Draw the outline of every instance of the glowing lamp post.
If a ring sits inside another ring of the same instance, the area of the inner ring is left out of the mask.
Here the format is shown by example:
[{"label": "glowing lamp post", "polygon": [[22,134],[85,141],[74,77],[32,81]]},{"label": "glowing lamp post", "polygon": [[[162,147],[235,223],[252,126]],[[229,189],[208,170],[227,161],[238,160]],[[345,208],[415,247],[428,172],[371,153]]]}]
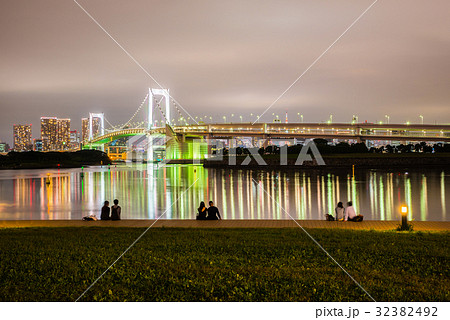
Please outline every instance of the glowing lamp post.
[{"label": "glowing lamp post", "polygon": [[407,222],[408,207],[404,205],[401,208],[402,221],[401,230],[406,230],[408,229]]}]

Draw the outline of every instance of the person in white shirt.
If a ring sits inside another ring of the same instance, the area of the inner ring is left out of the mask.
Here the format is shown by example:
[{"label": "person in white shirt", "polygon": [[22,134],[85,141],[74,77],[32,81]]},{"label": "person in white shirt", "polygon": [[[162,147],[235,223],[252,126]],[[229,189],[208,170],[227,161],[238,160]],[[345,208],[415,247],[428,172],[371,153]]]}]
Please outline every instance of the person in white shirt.
[{"label": "person in white shirt", "polygon": [[345,210],[345,221],[356,221],[357,216],[354,208],[351,201],[350,200],[347,204],[347,208]]}]

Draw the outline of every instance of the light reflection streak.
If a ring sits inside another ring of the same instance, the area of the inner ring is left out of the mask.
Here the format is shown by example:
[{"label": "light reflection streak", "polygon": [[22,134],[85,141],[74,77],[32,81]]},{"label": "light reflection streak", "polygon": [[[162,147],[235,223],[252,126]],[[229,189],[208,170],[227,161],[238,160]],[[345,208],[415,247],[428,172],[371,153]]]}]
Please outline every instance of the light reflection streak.
[{"label": "light reflection streak", "polygon": [[[443,171],[426,173],[412,172],[359,171],[353,177],[347,173],[322,173],[305,171],[285,172],[276,172],[204,169],[200,166],[168,166],[162,169],[152,165],[144,167],[135,164],[132,169],[127,167],[109,168],[85,168],[83,178],[80,170],[74,169],[59,172],[51,171],[48,179],[52,182],[47,185],[47,171],[40,171],[32,177],[10,173],[10,178],[0,180],[0,207],[10,209],[0,213],[0,219],[79,219],[83,216],[91,214],[99,215],[104,200],[119,199],[123,212],[124,218],[137,219],[157,218],[165,209],[170,202],[180,194],[184,186],[199,178],[198,183],[173,208],[166,213],[168,219],[194,219],[199,202],[214,200],[224,219],[284,219],[281,209],[266,195],[260,192],[262,186],[275,199],[286,208],[291,208],[298,219],[317,219],[322,220],[325,213],[333,213],[337,202],[353,201],[356,210],[364,214],[366,219],[399,220],[398,208],[403,202],[409,206],[409,218],[419,220],[446,220],[446,198],[448,194],[450,180]],[[253,183],[252,176],[257,180],[261,187]]]},{"label": "light reflection streak", "polygon": [[408,207],[408,219],[412,219],[413,213],[412,201],[411,186],[411,181],[409,176],[408,175],[404,175],[405,185],[405,200]]},{"label": "light reflection streak", "polygon": [[420,200],[421,206],[420,204],[421,210],[421,220],[426,220],[428,211],[427,190],[427,179],[424,174],[423,176],[422,174],[422,180],[421,193]]},{"label": "light reflection streak", "polygon": [[445,175],[443,171],[442,170],[440,177],[440,182],[441,200],[442,217],[445,221],[446,215],[446,210],[445,191]]}]

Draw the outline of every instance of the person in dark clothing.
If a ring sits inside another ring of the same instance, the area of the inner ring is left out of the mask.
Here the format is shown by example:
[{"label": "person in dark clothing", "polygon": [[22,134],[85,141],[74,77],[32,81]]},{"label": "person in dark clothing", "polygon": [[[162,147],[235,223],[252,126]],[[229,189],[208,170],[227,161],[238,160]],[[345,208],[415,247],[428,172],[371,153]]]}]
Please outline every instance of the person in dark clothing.
[{"label": "person in dark clothing", "polygon": [[111,220],[121,220],[121,207],[117,204],[120,202],[116,199],[112,202],[114,202],[114,204],[111,208]]},{"label": "person in dark clothing", "polygon": [[197,208],[198,212],[196,219],[199,220],[206,220],[207,216],[207,209],[204,202],[202,201],[200,204],[200,205],[198,209]]},{"label": "person in dark clothing", "polygon": [[110,220],[110,212],[109,201],[105,201],[104,204],[104,205],[101,210],[101,217],[100,215],[101,220]]},{"label": "person in dark clothing", "polygon": [[208,215],[207,218],[209,220],[221,220],[221,217],[218,208],[214,206],[214,205],[213,201],[209,201]]},{"label": "person in dark clothing", "polygon": [[337,205],[336,209],[335,207],[335,216],[336,221],[344,220],[345,216],[345,209],[342,202],[340,202]]}]

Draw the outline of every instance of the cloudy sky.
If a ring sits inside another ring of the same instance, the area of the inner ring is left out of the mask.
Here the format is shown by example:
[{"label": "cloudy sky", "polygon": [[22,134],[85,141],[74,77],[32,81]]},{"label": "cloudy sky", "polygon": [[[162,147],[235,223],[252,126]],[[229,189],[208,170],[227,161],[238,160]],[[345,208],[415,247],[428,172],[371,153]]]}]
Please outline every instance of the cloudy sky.
[{"label": "cloudy sky", "polygon": [[[161,84],[169,89],[175,99],[195,117],[211,116],[219,122],[225,114],[229,120],[232,113],[244,115],[244,120],[250,121],[250,115],[263,112],[374,0],[309,1],[219,0],[121,0],[78,0],[81,4]],[[332,113],[334,121],[350,121],[352,114],[358,114],[360,120],[381,121],[387,113],[391,122],[420,122],[419,115],[423,115],[426,122],[450,123],[450,18],[450,1],[397,0],[387,1],[380,0],[266,113],[264,120],[271,121],[273,112],[283,118],[287,110],[290,122],[296,120],[298,113],[304,114],[304,122],[324,122]],[[0,0],[0,139],[11,143],[13,123],[33,123],[33,137],[39,137],[39,116],[71,117],[73,129],[80,129],[81,119],[90,112],[103,112],[112,123],[124,123],[131,117],[145,96],[148,87],[158,87],[72,0]],[[146,116],[141,112],[136,119],[144,120]]]}]

